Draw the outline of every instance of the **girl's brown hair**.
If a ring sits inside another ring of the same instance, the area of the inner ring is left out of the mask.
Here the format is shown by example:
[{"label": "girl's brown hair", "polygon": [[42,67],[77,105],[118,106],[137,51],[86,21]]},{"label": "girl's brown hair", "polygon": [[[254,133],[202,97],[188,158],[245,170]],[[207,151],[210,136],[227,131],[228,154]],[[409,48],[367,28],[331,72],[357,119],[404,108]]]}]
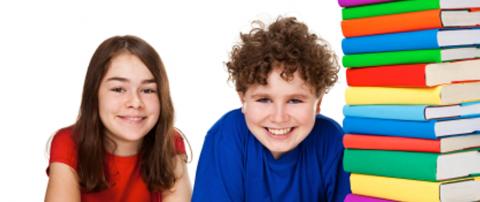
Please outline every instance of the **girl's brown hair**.
[{"label": "girl's brown hair", "polygon": [[263,23],[258,21],[254,22],[260,26],[255,28],[246,34],[240,33],[241,42],[233,47],[230,58],[226,65],[229,73],[229,79],[235,83],[237,92],[245,93],[249,86],[257,84],[266,85],[268,76],[274,67],[283,66],[283,70],[280,76],[287,81],[292,79],[295,72],[299,71],[301,78],[313,89],[315,94],[318,96],[325,92],[336,82],[339,69],[338,62],[334,53],[330,49],[325,41],[314,34],[310,33],[307,26],[303,23],[299,22],[293,17],[279,18],[265,30]]},{"label": "girl's brown hair", "polygon": [[173,140],[174,130],[173,126],[174,114],[174,110],[170,95],[168,78],[163,64],[157,52],[145,41],[136,36],[116,36],[108,39],[101,43],[93,55],[90,62],[85,79],[81,104],[78,119],[74,125],[73,130],[74,140],[77,146],[78,166],[77,170],[81,187],[85,192],[95,192],[103,190],[109,187],[109,183],[105,160],[105,145],[106,141],[105,128],[99,117],[98,100],[99,87],[102,80],[108,70],[110,62],[116,55],[123,53],[128,53],[136,56],[142,61],[152,74],[157,84],[157,89],[160,105],[160,114],[158,122],[148,133],[143,140],[138,154],[140,174],[147,185],[150,191],[160,191],[168,189],[172,187],[176,179],[174,173],[175,162],[174,160],[175,152]]}]

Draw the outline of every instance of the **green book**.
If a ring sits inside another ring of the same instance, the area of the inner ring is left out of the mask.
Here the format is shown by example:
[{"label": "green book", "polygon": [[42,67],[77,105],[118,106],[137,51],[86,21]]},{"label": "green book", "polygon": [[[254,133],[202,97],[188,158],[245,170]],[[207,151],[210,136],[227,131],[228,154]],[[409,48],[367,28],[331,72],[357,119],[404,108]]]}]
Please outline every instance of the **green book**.
[{"label": "green book", "polygon": [[480,47],[463,47],[461,48],[430,49],[384,52],[357,54],[345,55],[342,59],[343,66],[349,68],[362,67],[375,66],[394,65],[405,64],[428,63],[437,63],[451,61],[480,58]]},{"label": "green book", "polygon": [[396,1],[383,3],[352,7],[342,9],[342,17],[344,20],[377,16],[395,14],[413,12],[428,10],[439,9],[454,9],[471,8],[480,7],[480,2],[473,0],[403,0],[401,1]]},{"label": "green book", "polygon": [[439,181],[480,174],[480,151],[476,150],[465,150],[460,152],[456,152],[443,154],[436,153],[418,152],[392,151],[380,150],[369,150],[347,149],[345,151],[343,163],[345,171],[355,173],[410,179],[432,181]]}]

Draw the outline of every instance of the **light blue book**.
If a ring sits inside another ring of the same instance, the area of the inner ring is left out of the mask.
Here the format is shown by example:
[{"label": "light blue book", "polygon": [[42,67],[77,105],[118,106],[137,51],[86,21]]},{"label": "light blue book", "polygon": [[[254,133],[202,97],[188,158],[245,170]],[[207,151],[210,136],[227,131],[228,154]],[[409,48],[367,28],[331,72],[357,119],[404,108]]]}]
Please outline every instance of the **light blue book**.
[{"label": "light blue book", "polygon": [[455,105],[442,105],[437,106],[431,105],[345,105],[343,109],[343,113],[345,116],[369,118],[388,119],[422,121],[434,119],[457,118],[463,118],[480,116],[480,102],[472,102],[468,103],[463,103]]},{"label": "light blue book", "polygon": [[419,31],[397,33],[391,34],[384,34],[368,36],[345,38],[342,42],[342,49],[345,55],[351,54],[394,51],[409,50],[434,49],[448,47],[456,47],[476,45],[480,44],[480,29],[476,28],[472,28],[470,29],[435,29]]},{"label": "light blue book", "polygon": [[439,120],[417,121],[386,119],[363,118],[357,117],[345,117],[343,124],[343,128],[345,133],[378,135],[391,136],[411,137],[416,138],[436,139],[441,137],[466,134],[480,132],[480,117],[468,118],[461,119]]}]

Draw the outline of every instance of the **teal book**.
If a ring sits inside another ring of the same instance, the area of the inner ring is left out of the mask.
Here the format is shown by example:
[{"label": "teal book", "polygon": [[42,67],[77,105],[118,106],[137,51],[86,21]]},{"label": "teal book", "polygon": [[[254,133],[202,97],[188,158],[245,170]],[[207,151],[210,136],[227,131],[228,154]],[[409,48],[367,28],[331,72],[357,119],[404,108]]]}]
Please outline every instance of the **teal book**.
[{"label": "teal book", "polygon": [[423,121],[435,119],[467,118],[480,116],[480,102],[467,102],[469,103],[464,103],[452,105],[345,105],[343,108],[343,113],[345,116],[354,117],[372,118],[385,119],[407,120],[418,121]]},{"label": "teal book", "polygon": [[474,176],[480,174],[480,151],[476,150],[470,150],[444,154],[421,152],[391,151],[379,150],[366,150],[346,149],[343,162],[344,169],[348,172],[389,177],[431,181],[440,181],[469,176]]}]

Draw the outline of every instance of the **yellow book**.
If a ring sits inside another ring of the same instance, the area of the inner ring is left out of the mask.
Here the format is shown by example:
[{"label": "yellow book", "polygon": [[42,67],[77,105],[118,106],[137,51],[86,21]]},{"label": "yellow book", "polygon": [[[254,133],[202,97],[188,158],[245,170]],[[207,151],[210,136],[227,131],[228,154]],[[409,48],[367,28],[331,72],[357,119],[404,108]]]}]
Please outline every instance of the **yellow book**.
[{"label": "yellow book", "polygon": [[462,202],[463,201],[476,201],[480,200],[480,179],[471,177],[463,178],[452,180],[437,182],[414,180],[368,175],[358,174],[352,173],[350,177],[352,193],[356,194],[381,198],[398,201],[427,202],[450,201]]},{"label": "yellow book", "polygon": [[450,84],[427,88],[408,88],[386,87],[348,87],[346,91],[346,103],[350,105],[384,104],[407,104],[430,105],[439,105],[456,104],[464,102],[476,101],[480,100],[480,82],[471,82],[469,83],[462,83]]}]

